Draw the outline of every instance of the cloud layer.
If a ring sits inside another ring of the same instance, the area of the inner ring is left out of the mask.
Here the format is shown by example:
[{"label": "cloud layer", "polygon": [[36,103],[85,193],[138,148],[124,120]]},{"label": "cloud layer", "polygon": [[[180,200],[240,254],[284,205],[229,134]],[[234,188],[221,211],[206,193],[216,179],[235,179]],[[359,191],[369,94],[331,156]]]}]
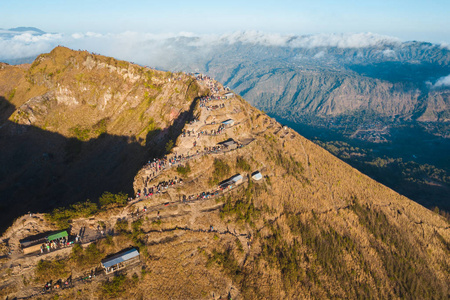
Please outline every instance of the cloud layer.
[{"label": "cloud layer", "polygon": [[197,47],[221,43],[228,44],[243,43],[270,46],[282,46],[296,48],[312,48],[323,47],[356,48],[369,47],[384,44],[397,44],[401,42],[396,38],[369,33],[349,34],[322,34],[306,36],[271,34],[254,31],[247,31],[220,35],[206,35],[196,36],[192,33],[162,34],[127,32],[116,34],[101,34],[93,32],[79,33],[68,35],[46,33],[41,35],[33,34],[28,32],[22,33],[17,33],[12,36],[0,36],[0,59],[13,59],[36,56],[41,53],[49,51],[57,45],[63,45],[75,49],[84,49],[104,54],[137,61],[143,55],[137,52],[156,51],[151,48],[160,45],[169,39],[190,38],[189,46]]},{"label": "cloud layer", "polygon": [[450,86],[450,75],[446,76],[445,76],[438,79],[434,85],[434,87],[446,87]]}]

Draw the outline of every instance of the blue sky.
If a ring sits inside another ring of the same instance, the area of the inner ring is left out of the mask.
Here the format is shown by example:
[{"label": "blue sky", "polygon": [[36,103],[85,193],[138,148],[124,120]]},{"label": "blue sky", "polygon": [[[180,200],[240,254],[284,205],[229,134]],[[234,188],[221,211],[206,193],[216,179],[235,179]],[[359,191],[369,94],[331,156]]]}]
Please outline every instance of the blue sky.
[{"label": "blue sky", "polygon": [[77,0],[0,0],[0,9],[1,13],[0,28],[8,28],[20,26],[34,26],[48,32],[58,32],[68,34],[79,32],[118,33],[128,31],[158,33],[168,33],[191,32],[199,34],[218,34],[244,30],[256,30],[272,33],[293,34],[348,33],[369,32],[398,37],[402,40],[414,40],[450,43],[450,0],[382,0],[374,1],[354,0],[262,1],[211,1],[183,1],[173,0],[169,1]]}]

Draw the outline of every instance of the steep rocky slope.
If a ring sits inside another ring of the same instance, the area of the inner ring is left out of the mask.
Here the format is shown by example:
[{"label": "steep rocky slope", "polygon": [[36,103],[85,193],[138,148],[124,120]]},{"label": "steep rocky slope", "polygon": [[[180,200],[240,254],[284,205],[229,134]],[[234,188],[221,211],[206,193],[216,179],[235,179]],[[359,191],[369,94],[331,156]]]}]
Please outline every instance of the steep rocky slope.
[{"label": "steep rocky slope", "polygon": [[[292,130],[281,125],[239,97],[228,99],[211,100],[207,98],[185,100],[186,109],[191,108],[192,119],[185,124],[166,157],[156,156],[155,164],[163,166],[161,170],[152,164],[141,165],[134,178],[135,199],[126,203],[107,205],[101,199],[99,209],[73,217],[59,209],[46,216],[41,214],[20,217],[2,236],[12,253],[2,258],[1,277],[2,296],[19,297],[33,296],[84,299],[99,298],[146,299],[216,299],[230,297],[234,299],[371,298],[429,298],[444,299],[448,297],[450,227],[447,220],[367,177]],[[101,259],[129,246],[137,247],[141,254],[141,264],[125,269],[126,276],[99,275],[93,280],[75,281],[74,287],[40,296],[41,288],[46,281],[67,277],[82,278],[85,273],[98,265]],[[66,225],[68,220],[73,235],[84,231],[83,249],[66,248],[38,256],[23,256],[17,248],[18,239]],[[194,82],[204,94],[222,95],[226,92],[218,82],[207,79]],[[238,173],[243,176],[243,183],[218,190],[218,183]],[[221,143],[231,138],[238,143],[227,148]],[[264,177],[255,181],[250,174],[259,170]],[[232,124],[222,127],[221,122],[232,119]],[[73,212],[81,207],[75,206],[66,211]],[[193,78],[182,75],[188,83]],[[103,237],[99,228],[109,236]],[[92,239],[94,244],[84,243]],[[172,86],[174,94],[178,87]]]},{"label": "steep rocky slope", "polygon": [[143,164],[150,156],[159,154],[156,149],[164,149],[165,144],[189,118],[192,100],[198,96],[198,87],[192,78],[182,75],[177,76],[86,52],[77,52],[59,46],[50,53],[39,56],[32,65],[16,66],[2,65],[0,72],[0,107],[1,111],[0,138],[2,153],[0,160],[0,183],[1,229],[18,216],[29,211],[43,211],[84,199],[97,199],[104,191],[132,193],[132,179]]},{"label": "steep rocky slope", "polygon": [[[352,151],[354,155],[345,150],[333,152],[340,158],[344,159],[362,172],[429,208],[437,207],[448,212],[450,183],[447,178],[450,171],[450,162],[447,154],[450,150],[450,94],[448,86],[440,84],[450,73],[450,50],[445,46],[419,42],[400,42],[369,35],[331,36],[275,37],[269,35],[244,33],[211,40],[193,37],[177,38],[166,41],[163,47],[172,59],[155,61],[158,66],[170,70],[194,70],[207,73],[234,90],[255,106],[308,138],[328,145],[343,143],[362,151]],[[389,163],[389,169],[377,163],[381,161],[396,161],[400,163]],[[433,176],[432,172],[422,172],[430,168],[443,176]]]}]

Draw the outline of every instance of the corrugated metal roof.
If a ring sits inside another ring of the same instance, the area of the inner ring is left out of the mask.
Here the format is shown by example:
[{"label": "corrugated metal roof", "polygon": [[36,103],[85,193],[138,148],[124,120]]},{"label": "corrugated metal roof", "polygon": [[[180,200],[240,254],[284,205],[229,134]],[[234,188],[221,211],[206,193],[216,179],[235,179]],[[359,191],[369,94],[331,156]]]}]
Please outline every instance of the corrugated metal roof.
[{"label": "corrugated metal roof", "polygon": [[222,124],[229,125],[234,123],[234,120],[230,119],[223,121]]},{"label": "corrugated metal roof", "polygon": [[229,180],[236,182],[243,179],[242,175],[239,174],[234,176]]},{"label": "corrugated metal roof", "polygon": [[223,143],[223,144],[227,146],[231,146],[237,143],[233,140],[229,141],[227,141]]},{"label": "corrugated metal roof", "polygon": [[50,241],[61,238],[65,237],[69,236],[68,235],[67,231],[62,231],[51,235],[49,235],[47,239]]},{"label": "corrugated metal roof", "polygon": [[119,254],[108,259],[103,260],[102,263],[103,267],[108,268],[117,264],[131,259],[135,257],[139,256],[139,252],[135,249],[131,249],[121,254]]},{"label": "corrugated metal roof", "polygon": [[252,178],[255,180],[261,180],[263,177],[261,173],[260,172],[256,172],[252,174]]}]

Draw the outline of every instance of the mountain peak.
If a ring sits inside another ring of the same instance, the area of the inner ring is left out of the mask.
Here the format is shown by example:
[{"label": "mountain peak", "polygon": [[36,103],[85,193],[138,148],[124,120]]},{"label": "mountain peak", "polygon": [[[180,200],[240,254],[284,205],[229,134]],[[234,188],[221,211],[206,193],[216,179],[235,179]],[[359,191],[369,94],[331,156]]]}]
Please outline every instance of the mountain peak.
[{"label": "mountain peak", "polygon": [[12,32],[29,32],[37,34],[43,34],[47,33],[35,27],[16,27],[14,28],[7,29]]}]

